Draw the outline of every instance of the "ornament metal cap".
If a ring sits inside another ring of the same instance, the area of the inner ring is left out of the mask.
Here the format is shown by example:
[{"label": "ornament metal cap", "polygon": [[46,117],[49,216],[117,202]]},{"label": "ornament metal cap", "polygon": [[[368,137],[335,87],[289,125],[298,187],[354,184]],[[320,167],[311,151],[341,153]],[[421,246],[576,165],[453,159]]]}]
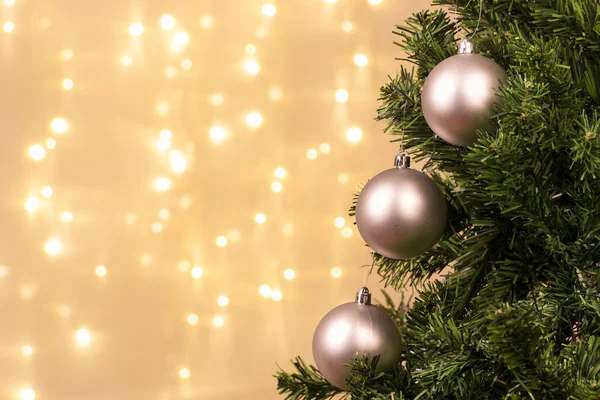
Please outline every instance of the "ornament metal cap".
[{"label": "ornament metal cap", "polygon": [[398,168],[409,168],[410,166],[410,158],[407,153],[401,153],[395,156],[394,166],[395,165],[397,169]]},{"label": "ornament metal cap", "polygon": [[363,287],[357,292],[356,299],[356,303],[363,305],[370,305],[371,303],[371,295],[367,287]]},{"label": "ornament metal cap", "polygon": [[467,39],[465,38],[460,41],[458,45],[458,54],[471,54],[475,52],[473,44]]}]

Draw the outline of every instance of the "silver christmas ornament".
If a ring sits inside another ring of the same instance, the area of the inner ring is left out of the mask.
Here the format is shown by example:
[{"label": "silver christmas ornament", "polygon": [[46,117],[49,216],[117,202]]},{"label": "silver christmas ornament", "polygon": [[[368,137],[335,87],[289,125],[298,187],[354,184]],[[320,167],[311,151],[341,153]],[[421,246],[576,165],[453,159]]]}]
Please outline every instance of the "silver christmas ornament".
[{"label": "silver christmas ornament", "polygon": [[356,223],[361,236],[372,249],[383,256],[394,259],[406,259],[420,255],[436,244],[444,231],[447,218],[447,207],[444,196],[431,179],[421,172],[409,168],[411,159],[405,155],[397,155],[395,162],[396,167],[382,172],[369,180],[359,195],[356,206]]},{"label": "silver christmas ornament", "polygon": [[318,369],[327,380],[339,388],[344,389],[349,376],[350,369],[347,365],[354,359],[367,354],[371,357],[380,356],[376,369],[380,373],[388,370],[400,362],[402,341],[398,328],[395,323],[387,313],[378,307],[371,305],[371,296],[367,288],[363,286],[357,294],[356,301],[343,304],[335,308],[325,315],[318,325],[315,332],[312,345],[313,355]]},{"label": "silver christmas ornament", "polygon": [[459,54],[451,57],[443,61],[432,70],[426,79],[422,90],[421,103],[425,119],[431,129],[440,137],[448,143],[461,146],[469,146],[475,142],[478,129],[490,131],[493,125],[490,119],[494,108],[501,100],[496,91],[499,86],[506,81],[507,75],[493,60],[480,55],[474,54],[472,44],[465,38],[459,45]]}]

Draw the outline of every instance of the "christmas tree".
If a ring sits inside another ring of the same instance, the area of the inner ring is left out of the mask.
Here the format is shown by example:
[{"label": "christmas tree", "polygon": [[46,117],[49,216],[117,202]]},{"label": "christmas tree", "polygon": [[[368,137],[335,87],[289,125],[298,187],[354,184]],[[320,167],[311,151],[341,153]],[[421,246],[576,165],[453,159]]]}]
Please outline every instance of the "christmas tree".
[{"label": "christmas tree", "polygon": [[[374,253],[374,268],[388,288],[400,291],[407,285],[419,286],[418,295],[409,303],[396,306],[389,299],[383,307],[398,325],[402,339],[400,360],[391,370],[376,372],[379,356],[359,355],[349,362],[350,373],[344,389],[334,386],[314,367],[296,357],[293,372],[277,372],[279,392],[288,399],[326,399],[342,395],[355,399],[600,399],[600,165],[600,6],[597,0],[436,0],[434,4],[447,7],[417,13],[395,29],[399,46],[414,67],[402,69],[381,88],[381,105],[377,114],[394,141],[401,141],[415,161],[424,161],[424,171],[444,194],[448,211],[444,234],[434,247],[417,257],[396,260]],[[508,76],[496,92],[500,99],[492,114],[493,129],[478,129],[475,142],[469,146],[456,146],[436,137],[424,116],[421,99],[424,82],[436,66],[457,53],[457,42],[468,36],[479,54],[496,62]]]}]

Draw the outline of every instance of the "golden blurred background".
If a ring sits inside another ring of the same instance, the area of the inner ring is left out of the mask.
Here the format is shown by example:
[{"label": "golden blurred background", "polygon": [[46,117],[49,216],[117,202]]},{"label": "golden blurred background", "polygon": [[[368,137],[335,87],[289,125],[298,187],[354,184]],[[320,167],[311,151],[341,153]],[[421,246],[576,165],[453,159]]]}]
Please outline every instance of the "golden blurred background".
[{"label": "golden blurred background", "polygon": [[[359,184],[384,169],[392,168],[396,148],[375,121],[379,88],[398,69],[400,53],[391,30],[412,13],[429,6],[429,1],[387,0],[104,0],[1,0],[2,145],[0,149],[2,194],[0,272],[3,325],[0,346],[2,356],[0,400],[95,400],[278,399],[274,374],[279,366],[290,369],[288,360],[299,354],[312,363],[311,340],[316,324],[332,307],[351,300],[364,280],[362,265],[369,264],[369,253],[347,213]],[[368,284],[380,300],[376,275]]]}]

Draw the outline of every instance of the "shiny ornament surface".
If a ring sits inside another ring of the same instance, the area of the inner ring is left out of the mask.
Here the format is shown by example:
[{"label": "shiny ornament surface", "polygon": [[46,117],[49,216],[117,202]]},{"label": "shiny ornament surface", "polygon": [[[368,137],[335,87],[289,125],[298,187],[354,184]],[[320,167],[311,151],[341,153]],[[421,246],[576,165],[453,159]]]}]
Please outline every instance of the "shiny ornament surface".
[{"label": "shiny ornament surface", "polygon": [[493,114],[494,106],[500,103],[501,99],[496,93],[497,88],[506,81],[507,75],[493,60],[477,54],[469,53],[472,49],[469,42],[467,47],[463,47],[466,54],[458,54],[443,61],[432,70],[426,79],[423,87],[421,99],[423,114],[429,126],[440,138],[453,145],[468,146],[475,142],[478,129],[490,131],[494,123],[489,119]]},{"label": "shiny ornament surface", "polygon": [[[370,357],[380,356],[376,369],[379,373],[388,370],[400,362],[402,342],[400,333],[395,323],[387,313],[379,308],[370,304],[370,295],[367,288],[362,288],[357,297],[357,301],[343,304],[333,309],[321,320],[316,329],[313,339],[312,347],[314,359],[319,370],[325,378],[337,387],[344,389],[349,376],[350,369],[347,365],[354,359],[368,353]],[[366,290],[366,297],[361,297],[361,292],[364,296]]]},{"label": "shiny ornament surface", "polygon": [[386,257],[394,259],[405,259],[415,257],[425,252],[438,242],[445,228],[447,217],[447,206],[443,194],[430,178],[421,172],[408,168],[394,168],[382,172],[371,179],[365,186],[359,195],[356,207],[356,221],[358,229],[362,237],[371,249]]}]

